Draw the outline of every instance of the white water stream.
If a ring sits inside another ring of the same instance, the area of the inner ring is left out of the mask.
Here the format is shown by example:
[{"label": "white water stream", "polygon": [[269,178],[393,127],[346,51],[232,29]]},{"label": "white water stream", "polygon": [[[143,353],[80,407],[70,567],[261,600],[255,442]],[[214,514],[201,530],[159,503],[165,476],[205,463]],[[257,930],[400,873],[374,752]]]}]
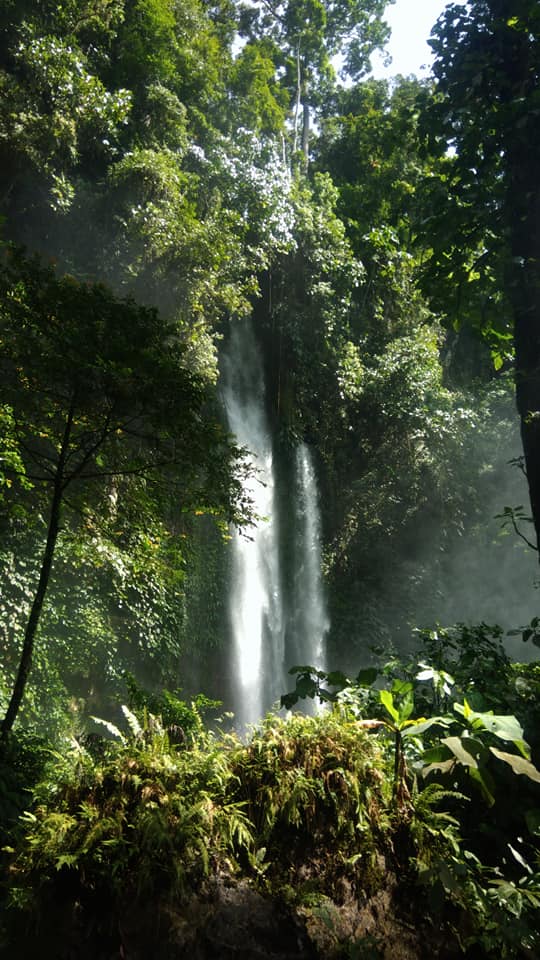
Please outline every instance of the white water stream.
[{"label": "white water stream", "polygon": [[301,665],[308,664],[319,669],[325,669],[325,638],[329,625],[323,589],[321,566],[321,531],[317,479],[309,448],[302,442],[296,453],[297,493],[296,510],[298,518],[297,539],[295,546],[295,602],[294,609],[295,645]]},{"label": "white water stream", "polygon": [[[323,596],[320,562],[320,526],[316,477],[308,449],[303,443],[297,450],[295,483],[289,494],[295,498],[293,511],[295,531],[293,550],[295,568],[292,587],[288,584],[289,611],[285,602],[280,563],[281,556],[271,432],[265,410],[264,372],[259,349],[250,320],[235,323],[222,361],[223,395],[229,427],[241,445],[249,449],[258,474],[249,481],[248,490],[260,521],[244,535],[233,532],[229,609],[229,619],[232,638],[232,681],[235,718],[240,726],[257,722],[292,684],[285,671],[296,662],[310,663],[320,668],[324,662],[324,638],[328,625]],[[292,638],[285,649],[286,632]]]},{"label": "white water stream", "polygon": [[279,578],[279,560],[271,434],[265,412],[264,374],[259,350],[250,322],[235,323],[223,364],[225,407],[230,428],[241,445],[249,448],[258,474],[248,482],[248,491],[253,501],[255,512],[260,519],[255,528],[250,529],[247,536],[235,531],[233,535],[232,568],[229,602],[229,612],[232,635],[234,713],[240,725],[257,722],[283,689],[284,638],[281,593]]}]

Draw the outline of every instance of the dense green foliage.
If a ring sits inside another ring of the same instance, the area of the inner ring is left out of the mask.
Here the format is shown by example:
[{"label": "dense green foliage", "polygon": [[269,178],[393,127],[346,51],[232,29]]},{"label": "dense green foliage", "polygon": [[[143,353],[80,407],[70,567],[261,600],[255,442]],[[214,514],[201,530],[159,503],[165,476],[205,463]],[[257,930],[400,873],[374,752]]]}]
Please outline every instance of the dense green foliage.
[{"label": "dense green foliage", "polygon": [[[130,904],[159,899],[158,922],[218,876],[249,883],[315,923],[339,889],[368,900],[386,886],[414,890],[413,924],[426,912],[469,957],[531,957],[538,949],[538,666],[511,663],[511,634],[538,646],[524,480],[528,481],[535,530],[540,530],[540,228],[538,177],[538,8],[532,0],[481,0],[449,6],[433,32],[434,77],[370,80],[368,57],[387,40],[383,0],[182,0],[8,1],[0,11],[0,611],[0,825],[13,925],[7,941],[58,899],[60,915],[80,904],[83,930],[103,910],[99,950],[119,954],[118,926]],[[298,666],[296,688],[283,703],[320,696],[333,710],[313,718],[269,716],[247,741],[205,729],[200,714],[229,697],[227,593],[231,574],[231,524],[248,536],[254,508],[244,486],[250,459],[224,425],[220,355],[236,325],[251,317],[260,351],[284,535],[283,595],[294,582],[292,479],[300,443],[310,446],[321,492],[323,574],[329,615],[328,662],[341,664],[343,673]],[[378,942],[353,943],[337,936],[324,947],[327,956],[380,956]],[[459,627],[422,631],[420,648],[411,640],[411,624],[458,621]],[[512,410],[515,385],[523,445],[522,456]],[[471,625],[487,616],[504,628]]]},{"label": "dense green foliage", "polygon": [[[307,440],[315,456],[322,490],[325,566],[332,626],[329,644],[341,662],[354,662],[361,644],[406,638],[410,620],[459,617],[448,584],[460,581],[460,549],[466,534],[470,557],[501,549],[485,522],[516,502],[497,494],[507,460],[520,454],[512,443],[510,388],[504,379],[494,381],[488,355],[464,333],[445,333],[440,320],[456,320],[447,278],[439,275],[424,298],[418,280],[449,256],[435,223],[451,205],[449,184],[456,183],[463,158],[444,155],[448,134],[428,117],[441,115],[446,89],[407,79],[392,84],[364,79],[371,53],[387,36],[380,2],[247,5],[157,2],[90,2],[79,5],[9,3],[2,14],[0,137],[3,233],[7,245],[2,271],[3,390],[0,398],[3,559],[1,700],[6,707],[35,593],[40,610],[30,627],[37,640],[24,721],[44,726],[44,703],[50,729],[119,693],[126,668],[153,685],[169,684],[169,670],[183,655],[186,674],[197,682],[197,649],[208,659],[226,643],[224,603],[228,574],[227,519],[249,520],[237,452],[219,425],[219,343],[237,317],[252,313],[264,354],[267,398],[280,470],[288,476],[294,444]],[[73,408],[76,429],[62,453],[62,427],[69,423],[71,389],[84,396],[84,410]],[[461,327],[477,322],[474,297],[460,303]],[[507,568],[497,560],[493,590],[501,593]],[[344,87],[331,58],[341,55]],[[473,198],[479,216],[486,217],[481,194]],[[137,392],[138,411],[131,409],[129,390]],[[146,390],[152,407],[139,416]],[[311,114],[318,126],[307,136]]]},{"label": "dense green foliage", "polygon": [[[138,937],[157,938],[164,956],[176,956],[171,925],[200,896],[209,898],[213,878],[224,875],[231,889],[248,879],[266,897],[278,898],[300,917],[317,916],[317,909],[334,911],[334,938],[318,941],[316,925],[308,927],[316,956],[338,957],[370,940],[361,934],[339,941],[339,890],[349,890],[348,897],[367,904],[389,885],[395,886],[391,908],[394,918],[420,924],[434,956],[459,955],[444,951],[444,943],[454,942],[463,956],[480,958],[533,956],[538,944],[537,912],[540,901],[538,850],[540,772],[533,764],[520,722],[508,709],[529,719],[540,711],[539,680],[508,661],[496,632],[485,627],[426,633],[412,661],[385,663],[381,669],[382,684],[371,686],[376,670],[361,673],[356,680],[299,667],[295,697],[317,695],[334,705],[317,717],[293,716],[284,721],[270,714],[244,744],[231,734],[204,729],[198,709],[166,694],[161,701],[162,717],[124,707],[121,726],[96,720],[105,734],[74,740],[53,758],[42,754],[31,810],[23,816],[7,850],[9,905],[5,935],[18,936],[24,955],[33,948],[36,930],[54,952],[59,923],[68,938],[83,936],[97,956],[104,949],[126,949],[122,931],[133,925],[132,915],[139,913]],[[33,754],[21,744],[21,762]],[[139,704],[144,700],[142,690],[134,688]],[[537,727],[531,730],[538,755]],[[77,920],[69,919],[78,902]]]},{"label": "dense green foliage", "polygon": [[540,235],[538,227],[539,197],[536,172],[539,160],[537,140],[533,132],[538,108],[540,63],[538,51],[540,16],[536,3],[479,0],[463,7],[450,4],[434,36],[436,93],[428,114],[432,143],[442,154],[452,144],[457,152],[435,184],[436,206],[427,222],[433,249],[431,272],[450,281],[454,290],[453,311],[459,322],[465,317],[473,321],[492,346],[498,367],[504,363],[511,343],[515,349],[516,390],[529,492],[536,531],[540,531],[540,473],[538,412],[540,405],[538,372],[539,348],[538,328]]}]

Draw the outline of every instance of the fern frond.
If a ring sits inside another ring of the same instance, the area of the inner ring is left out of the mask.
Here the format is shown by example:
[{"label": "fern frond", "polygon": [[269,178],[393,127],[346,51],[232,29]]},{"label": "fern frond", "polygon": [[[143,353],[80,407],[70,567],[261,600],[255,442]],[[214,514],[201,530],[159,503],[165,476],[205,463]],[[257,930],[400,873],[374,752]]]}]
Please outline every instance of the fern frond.
[{"label": "fern frond", "polygon": [[142,736],[143,730],[136,716],[126,705],[122,705],[121,709],[128,723],[131,732],[134,738],[139,738]]},{"label": "fern frond", "polygon": [[119,740],[123,745],[127,745],[127,740],[123,733],[119,729],[118,727],[111,722],[104,719],[93,716],[89,718],[94,722],[104,727],[114,738]]}]

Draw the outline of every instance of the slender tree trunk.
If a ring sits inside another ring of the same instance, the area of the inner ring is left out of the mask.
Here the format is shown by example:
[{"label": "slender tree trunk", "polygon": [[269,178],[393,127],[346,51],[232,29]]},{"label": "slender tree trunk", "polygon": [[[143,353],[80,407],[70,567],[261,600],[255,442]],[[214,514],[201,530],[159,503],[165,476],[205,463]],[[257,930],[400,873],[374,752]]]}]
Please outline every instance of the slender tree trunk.
[{"label": "slender tree trunk", "polygon": [[19,666],[8,708],[0,729],[0,740],[5,740],[11,731],[18,714],[25,690],[32,663],[35,638],[40,619],[49,582],[60,525],[60,515],[64,489],[64,471],[69,445],[74,413],[72,404],[67,418],[53,485],[53,491],[46,542],[36,591],[26,627]]},{"label": "slender tree trunk", "polygon": [[296,52],[296,69],[297,73],[296,82],[295,110],[294,115],[294,123],[293,148],[292,152],[293,158],[296,153],[298,145],[298,124],[301,100],[301,93],[302,79],[301,72],[300,47],[298,44]]},{"label": "slender tree trunk", "polygon": [[304,161],[304,166],[307,171],[309,160],[310,124],[310,106],[309,106],[307,90],[305,88],[303,103],[303,114],[302,137],[302,150]]}]

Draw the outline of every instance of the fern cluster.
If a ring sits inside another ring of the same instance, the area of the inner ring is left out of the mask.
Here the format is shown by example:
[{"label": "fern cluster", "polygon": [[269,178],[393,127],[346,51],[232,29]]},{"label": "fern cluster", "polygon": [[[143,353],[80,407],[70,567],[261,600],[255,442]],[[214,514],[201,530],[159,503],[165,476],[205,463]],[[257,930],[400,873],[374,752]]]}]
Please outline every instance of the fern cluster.
[{"label": "fern cluster", "polygon": [[70,751],[57,759],[57,784],[50,777],[37,791],[37,803],[32,812],[25,813],[26,839],[11,871],[11,896],[20,897],[19,880],[25,886],[54,881],[59,871],[70,871],[74,881],[105,889],[115,898],[141,898],[157,893],[167,899],[182,897],[201,882],[214,865],[229,857],[234,863],[239,851],[249,851],[252,845],[251,830],[241,806],[230,799],[232,774],[227,751],[206,733],[192,739],[189,749],[174,747],[158,719],[147,716],[143,724],[124,707],[131,734],[125,735],[110,723],[105,724],[117,742],[106,749],[103,756],[96,760],[79,742],[73,740]]},{"label": "fern cluster", "polygon": [[505,957],[519,956],[520,945],[539,946],[534,916],[540,904],[539,874],[510,843],[507,850],[520,869],[502,872],[480,861],[464,831],[464,811],[474,806],[475,799],[434,782],[414,781],[407,807],[396,806],[393,795],[392,754],[388,739],[377,734],[381,721],[371,725],[340,703],[318,717],[267,715],[246,743],[227,733],[211,733],[198,721],[182,743],[172,742],[160,718],[123,708],[127,730],[99,720],[108,735],[96,750],[73,739],[69,750],[50,755],[48,774],[34,793],[34,806],[22,819],[25,836],[13,841],[6,885],[15,915],[41,918],[62,898],[91,917],[106,914],[112,930],[125,913],[156,903],[160,918],[190,904],[212,880],[232,884],[242,880],[287,903],[306,904],[311,896],[340,900],[340,889],[362,904],[388,886],[407,891],[408,903],[440,920],[464,950],[482,945],[482,957],[495,956],[496,937]]},{"label": "fern cluster", "polygon": [[234,755],[234,768],[238,782],[237,796],[244,802],[259,848],[265,850],[270,873],[282,879],[292,879],[299,864],[309,883],[315,876],[319,887],[330,886],[336,874],[349,873],[359,886],[366,887],[377,881],[376,859],[389,827],[388,782],[383,775],[383,758],[377,742],[353,719],[347,718],[337,709],[318,717],[294,716],[286,721],[270,714],[254,734],[250,742]]}]

